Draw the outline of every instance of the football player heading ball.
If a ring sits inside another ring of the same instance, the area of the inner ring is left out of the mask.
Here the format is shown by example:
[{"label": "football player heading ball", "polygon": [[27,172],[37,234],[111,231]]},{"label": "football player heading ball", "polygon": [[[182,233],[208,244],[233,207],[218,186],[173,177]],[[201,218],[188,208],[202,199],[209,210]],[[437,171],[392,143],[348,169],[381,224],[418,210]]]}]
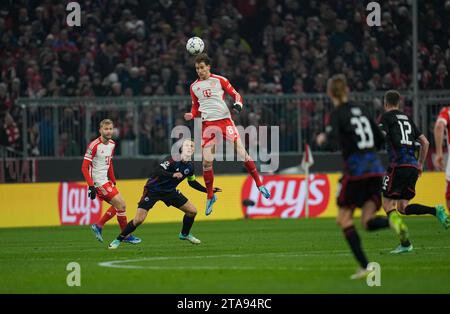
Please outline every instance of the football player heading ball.
[{"label": "football player heading ball", "polygon": [[250,157],[240,139],[239,134],[231,117],[230,111],[224,101],[226,93],[234,98],[233,110],[239,114],[243,107],[243,100],[241,96],[233,87],[227,78],[217,75],[211,73],[211,61],[207,54],[201,53],[195,59],[195,67],[198,77],[196,81],[191,84],[190,91],[192,102],[191,112],[185,113],[184,117],[187,121],[200,116],[202,120],[202,139],[203,161],[203,175],[207,191],[207,197],[205,214],[209,215],[212,211],[216,197],[213,192],[213,183],[214,179],[213,168],[213,163],[216,141],[215,134],[208,133],[208,128],[220,128],[223,139],[233,143],[238,155],[244,160],[244,164],[247,170],[254,180],[259,190],[266,199],[270,198],[270,193],[262,182],[253,160]]}]

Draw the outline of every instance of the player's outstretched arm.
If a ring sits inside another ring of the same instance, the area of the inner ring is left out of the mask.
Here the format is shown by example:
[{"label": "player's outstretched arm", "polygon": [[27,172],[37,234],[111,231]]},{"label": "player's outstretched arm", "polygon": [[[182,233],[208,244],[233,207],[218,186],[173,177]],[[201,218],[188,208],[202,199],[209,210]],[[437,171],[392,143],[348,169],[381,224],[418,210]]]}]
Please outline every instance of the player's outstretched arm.
[{"label": "player's outstretched arm", "polygon": [[321,147],[327,150],[336,150],[339,145],[339,120],[337,116],[332,114],[331,119],[331,123],[325,128],[325,132],[319,133],[316,137],[316,144]]},{"label": "player's outstretched arm", "polygon": [[442,121],[438,119],[438,120],[435,125],[434,130],[434,135],[436,150],[436,165],[439,171],[444,169],[443,154],[443,150],[442,148],[444,136],[445,127],[445,123]]},{"label": "player's outstretched arm", "polygon": [[172,166],[174,161],[171,157],[172,156],[167,156],[161,163],[155,167],[152,173],[152,176],[165,177],[173,177],[178,179],[182,178],[182,174],[179,172],[175,172]]},{"label": "player's outstretched arm", "polygon": [[440,152],[442,155],[442,148],[444,135],[445,125],[443,122],[438,120],[435,125],[434,130],[434,134],[436,146],[436,151],[439,155]]},{"label": "player's outstretched arm", "polygon": [[169,171],[163,170],[165,169],[161,166],[159,165],[154,169],[153,174],[154,176],[167,177],[173,177],[174,173]]},{"label": "player's outstretched arm", "polygon": [[434,127],[434,135],[436,150],[436,157],[435,162],[438,170],[444,170],[444,163],[442,145],[443,145],[445,128],[446,128],[449,122],[449,113],[448,115],[449,107],[445,107],[441,109]]},{"label": "player's outstretched arm", "polygon": [[380,150],[385,142],[385,138],[388,132],[387,131],[379,127],[381,126],[374,121],[376,120],[370,119],[371,128],[372,128],[374,136],[375,146],[378,150]]},{"label": "player's outstretched arm", "polygon": [[421,145],[419,154],[418,163],[419,161],[419,166],[422,167],[425,161],[428,151],[430,143],[429,142],[427,138],[426,138],[423,134],[418,137],[418,141],[419,141]]},{"label": "player's outstretched arm", "polygon": [[93,180],[90,174],[89,169],[90,168],[92,163],[90,160],[84,159],[82,164],[82,168],[81,169],[84,177],[89,187],[88,196],[90,199],[94,200],[96,196],[96,191]]},{"label": "player's outstretched arm", "polygon": [[[201,191],[199,192],[207,193],[207,189],[196,180],[195,176],[191,176],[189,177],[188,178],[188,182],[189,186],[196,190]],[[214,187],[213,191],[214,193],[223,191],[223,190],[217,187]]]},{"label": "player's outstretched arm", "polygon": [[197,181],[195,179],[193,180],[189,180],[188,178],[188,183],[190,187],[198,191],[205,193],[207,193],[207,189]]},{"label": "player's outstretched arm", "polygon": [[84,159],[82,165],[81,170],[86,181],[89,186],[94,186],[94,183],[89,171],[89,169],[91,166],[92,162],[86,159]]},{"label": "player's outstretched arm", "polygon": [[243,105],[243,99],[242,97],[235,89],[231,84],[228,79],[225,78],[220,76],[216,76],[220,79],[221,85],[224,91],[234,99],[234,103],[232,106],[233,111],[238,114],[242,111]]},{"label": "player's outstretched arm", "polygon": [[192,85],[191,84],[190,91],[191,99],[192,101],[191,112],[187,113],[184,114],[184,118],[187,122],[188,121],[200,115],[199,108],[199,102],[197,97],[193,91],[192,89]]},{"label": "player's outstretched arm", "polygon": [[108,177],[111,182],[115,185],[116,185],[116,179],[115,177],[113,163],[111,159],[110,164],[110,165],[108,169]]},{"label": "player's outstretched arm", "polygon": [[388,129],[390,121],[389,122],[388,117],[385,113],[381,118],[378,124],[378,128],[379,128],[384,139],[386,137],[388,133]]}]

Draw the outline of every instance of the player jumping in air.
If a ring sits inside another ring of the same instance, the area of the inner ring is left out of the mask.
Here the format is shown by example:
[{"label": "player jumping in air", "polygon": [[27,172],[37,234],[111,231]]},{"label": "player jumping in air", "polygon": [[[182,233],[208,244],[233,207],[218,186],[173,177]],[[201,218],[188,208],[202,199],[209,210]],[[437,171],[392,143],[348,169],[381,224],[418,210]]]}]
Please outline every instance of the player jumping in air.
[{"label": "player jumping in air", "polygon": [[[396,210],[396,205],[399,212],[405,215],[419,215],[430,214],[436,217],[445,228],[449,228],[450,222],[443,206],[439,205],[432,207],[416,204],[409,204],[409,202],[415,195],[415,186],[421,172],[428,152],[429,142],[425,136],[420,132],[415,124],[409,117],[399,110],[400,100],[400,94],[396,91],[392,90],[385,93],[384,101],[385,113],[381,116],[380,127],[385,136],[390,164],[383,181],[383,207],[393,223],[395,229],[399,229],[401,236],[400,239],[401,244],[394,250],[390,253],[398,253],[409,252],[413,250],[413,246],[408,239],[406,229],[400,230],[406,227],[401,221]],[[418,160],[415,155],[415,143],[417,140],[421,144]]]},{"label": "player jumping in air", "polygon": [[[434,134],[436,149],[436,155],[435,162],[438,170],[444,170],[443,145],[445,130],[447,130],[447,144],[448,152],[450,152],[450,106],[442,108],[437,118],[434,129]],[[445,195],[447,208],[450,212],[450,162],[448,160],[445,168],[446,180],[446,193]]]},{"label": "player jumping in air", "polygon": [[373,119],[371,119],[365,107],[349,102],[348,97],[348,89],[346,78],[342,75],[335,75],[328,81],[327,92],[335,107],[331,115],[331,125],[327,126],[326,133],[319,134],[316,139],[318,145],[326,144],[331,148],[339,145],[342,150],[344,165],[343,175],[340,181],[340,187],[337,202],[339,208],[337,222],[344,234],[345,238],[361,268],[350,279],[365,278],[369,272],[368,268],[368,261],[362,248],[360,238],[354,225],[353,218],[354,209],[358,207],[362,209],[362,223],[365,229],[371,231],[389,227],[389,219],[385,217],[375,215],[381,206],[381,187],[384,170],[375,149],[381,146],[383,139],[381,132]]},{"label": "player jumping in air", "polygon": [[[187,177],[188,183],[192,188],[205,193],[207,192],[206,188],[196,181],[194,173],[194,165],[191,159],[194,149],[194,142],[190,140],[184,140],[180,151],[182,160],[176,161],[170,156],[166,157],[161,164],[156,167],[152,175],[145,185],[143,194],[139,203],[135,218],[129,222],[125,228],[117,238],[110,243],[109,248],[116,249],[124,239],[136,229],[146,218],[149,210],[159,201],[163,201],[168,206],[173,206],[179,209],[185,213],[183,220],[182,230],[179,235],[179,240],[186,240],[194,244],[199,244],[202,242],[190,233],[197,211],[195,207],[176,187]],[[215,187],[212,193],[221,192],[220,188]]]},{"label": "player jumping in air", "polygon": [[[88,196],[93,200],[98,196],[101,200],[105,201],[111,205],[99,221],[92,225],[91,228],[95,235],[98,241],[103,242],[102,229],[105,223],[117,214],[117,219],[121,229],[123,230],[127,224],[126,211],[126,205],[124,200],[121,196],[116,187],[116,180],[113,167],[112,158],[114,153],[115,143],[112,139],[113,129],[113,122],[109,119],[105,119],[100,122],[100,137],[90,143],[84,156],[84,160],[82,166],[82,172],[89,187]],[[141,239],[131,235],[125,241],[129,243],[136,244],[140,243]]]},{"label": "player jumping in air", "polygon": [[234,99],[233,109],[237,114],[242,110],[243,104],[243,99],[226,78],[215,74],[211,74],[211,62],[209,57],[204,53],[197,56],[195,60],[195,67],[199,78],[190,86],[190,92],[192,100],[192,105],[191,112],[185,114],[184,118],[188,121],[201,115],[202,123],[203,172],[207,192],[206,211],[206,215],[211,214],[216,197],[213,192],[213,182],[214,178],[213,169],[213,163],[216,141],[215,134],[208,134],[212,128],[220,129],[223,139],[233,142],[238,155],[244,162],[245,167],[254,180],[259,190],[266,199],[270,198],[270,194],[266,187],[263,185],[258,172],[253,161],[245,149],[240,139],[239,134],[231,117],[230,112],[224,100],[226,93]]}]

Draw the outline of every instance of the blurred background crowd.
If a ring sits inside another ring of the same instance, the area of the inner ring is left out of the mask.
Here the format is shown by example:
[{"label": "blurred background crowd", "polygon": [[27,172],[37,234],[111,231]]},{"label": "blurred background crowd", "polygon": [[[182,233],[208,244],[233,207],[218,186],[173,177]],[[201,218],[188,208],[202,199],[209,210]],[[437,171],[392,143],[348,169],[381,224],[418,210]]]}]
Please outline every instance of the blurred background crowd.
[{"label": "blurred background crowd", "polygon": [[[82,27],[67,27],[65,1],[3,0],[0,6],[0,139],[2,145],[21,150],[23,132],[21,108],[15,103],[18,97],[37,98],[109,96],[113,97],[189,95],[189,84],[196,79],[192,57],[186,53],[185,44],[190,36],[199,36],[205,41],[206,51],[213,59],[212,71],[227,77],[243,97],[254,94],[283,95],[287,94],[324,93],[328,77],[344,72],[353,91],[411,90],[412,77],[412,44],[411,9],[407,0],[380,1],[382,10],[381,27],[369,27],[366,23],[365,1],[349,0],[322,1],[314,0],[231,0],[217,1],[195,0],[176,1],[100,0],[79,0],[82,11]],[[450,89],[450,1],[419,1],[419,85],[421,90]],[[82,154],[84,142],[77,137],[85,128],[83,108],[72,107],[61,110],[56,125],[51,110],[35,110],[26,129],[30,154],[37,156],[76,156]],[[311,137],[320,130],[328,118],[326,104],[317,104],[311,100],[285,104],[287,110],[264,112],[265,108],[249,106],[237,120],[243,124],[264,125],[276,121],[280,128],[296,130],[298,122]],[[122,113],[112,107],[108,114],[116,123],[118,137],[132,139],[138,136],[149,143],[140,145],[139,154],[165,153],[166,148],[153,139],[166,138],[169,132],[162,107],[145,108],[137,119],[131,113]],[[293,150],[297,144],[295,138],[280,143],[283,151]],[[91,132],[95,135],[98,121],[105,113],[93,114]],[[285,113],[301,105],[303,114],[294,118]],[[52,144],[55,133],[60,135],[60,149],[55,149]],[[175,123],[184,123],[180,118],[184,110],[173,117]],[[139,123],[138,131],[132,126],[135,121]],[[379,103],[369,105],[381,108]]]}]

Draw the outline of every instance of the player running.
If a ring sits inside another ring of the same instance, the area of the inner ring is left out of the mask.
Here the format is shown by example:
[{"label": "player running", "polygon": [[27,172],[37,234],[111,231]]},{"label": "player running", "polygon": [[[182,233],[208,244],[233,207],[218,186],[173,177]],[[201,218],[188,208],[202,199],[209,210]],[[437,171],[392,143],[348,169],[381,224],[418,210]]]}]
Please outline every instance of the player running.
[{"label": "player running", "polygon": [[[447,130],[447,144],[448,152],[450,152],[450,106],[442,108],[437,118],[434,129],[434,136],[436,148],[436,157],[435,162],[438,170],[444,170],[443,148],[443,143],[445,130]],[[445,195],[447,208],[450,212],[450,162],[448,160],[445,168],[446,178],[446,193]]]},{"label": "player running", "polygon": [[[425,206],[420,204],[409,204],[409,202],[415,195],[415,186],[418,179],[423,168],[423,164],[426,158],[429,146],[429,142],[425,136],[421,133],[413,121],[399,109],[400,101],[400,94],[396,91],[392,90],[385,93],[384,101],[385,113],[381,116],[380,128],[386,138],[387,148],[390,163],[383,181],[383,207],[388,215],[394,223],[394,227],[400,231],[401,236],[400,240],[401,244],[394,250],[390,253],[401,253],[413,251],[413,247],[408,238],[406,226],[401,222],[396,209],[396,205],[399,212],[405,215],[421,215],[430,214],[436,217],[446,229],[450,226],[450,221],[442,205],[438,205],[434,207]],[[415,142],[417,141],[421,144],[418,159],[415,155]]]},{"label": "player running", "polygon": [[[184,140],[180,150],[181,156],[181,161],[176,161],[170,156],[166,157],[161,164],[156,167],[152,175],[145,185],[143,194],[139,203],[135,218],[129,222],[125,228],[117,238],[110,243],[109,248],[116,249],[124,239],[136,229],[146,218],[149,210],[159,201],[163,201],[168,207],[173,206],[179,209],[185,213],[183,220],[182,230],[179,235],[179,240],[186,240],[194,244],[199,244],[202,242],[190,233],[197,211],[195,207],[176,187],[187,177],[188,183],[192,188],[205,193],[207,192],[206,188],[196,181],[194,173],[194,163],[190,160],[194,151],[194,142],[190,140]],[[212,193],[221,192],[220,188],[215,187]]]},{"label": "player running", "polygon": [[192,100],[192,105],[191,112],[185,113],[184,118],[188,121],[201,115],[202,123],[203,176],[207,191],[207,197],[205,214],[208,215],[212,212],[214,203],[217,199],[213,192],[213,183],[214,179],[213,168],[213,163],[216,141],[215,135],[211,132],[214,128],[220,130],[224,140],[233,142],[238,155],[244,160],[244,164],[247,170],[254,180],[259,190],[266,199],[270,198],[270,193],[262,183],[261,179],[253,161],[245,149],[240,139],[239,134],[231,117],[230,112],[224,100],[226,93],[234,99],[233,109],[237,114],[243,109],[243,99],[226,78],[215,74],[211,74],[211,62],[209,57],[204,53],[198,55],[195,60],[195,67],[199,78],[190,86],[190,92]]},{"label": "player running", "polygon": [[[100,122],[100,137],[90,143],[84,156],[84,160],[81,169],[85,179],[89,187],[88,195],[93,201],[97,196],[102,200],[112,205],[98,222],[90,226],[98,241],[103,242],[102,229],[105,223],[117,214],[117,218],[120,228],[123,230],[127,224],[126,211],[126,206],[125,202],[119,193],[116,187],[116,180],[113,167],[112,158],[114,153],[115,143],[112,139],[113,129],[113,122],[109,119],[105,119]],[[129,243],[136,244],[140,243],[141,239],[131,235],[125,241]]]},{"label": "player running", "polygon": [[339,208],[337,222],[344,234],[345,238],[361,268],[349,278],[354,279],[365,278],[369,272],[368,268],[368,261],[361,245],[361,241],[353,222],[354,209],[358,207],[362,209],[362,223],[365,229],[371,231],[389,227],[389,221],[387,217],[376,216],[375,214],[381,205],[381,187],[384,170],[375,149],[382,144],[383,137],[375,121],[371,119],[365,107],[349,102],[348,97],[348,88],[345,76],[341,75],[335,75],[328,81],[327,92],[335,107],[331,115],[331,123],[326,129],[326,133],[319,134],[316,139],[318,145],[326,144],[330,147],[341,146],[344,163],[343,175],[340,181],[340,187],[337,202]]}]

